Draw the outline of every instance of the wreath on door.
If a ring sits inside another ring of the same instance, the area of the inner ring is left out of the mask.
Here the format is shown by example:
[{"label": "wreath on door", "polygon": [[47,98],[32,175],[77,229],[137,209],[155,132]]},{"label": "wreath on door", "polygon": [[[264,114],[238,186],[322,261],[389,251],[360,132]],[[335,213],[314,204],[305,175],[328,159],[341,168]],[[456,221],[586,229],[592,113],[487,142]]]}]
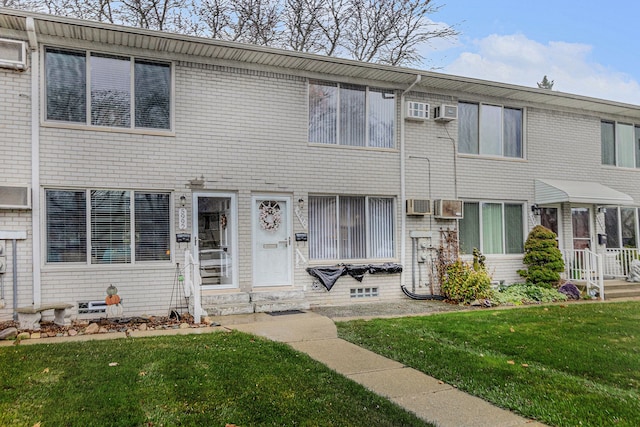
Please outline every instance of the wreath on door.
[{"label": "wreath on door", "polygon": [[282,220],[282,216],[281,209],[277,201],[261,201],[259,208],[259,222],[262,229],[267,231],[274,232],[278,229],[280,225]]}]

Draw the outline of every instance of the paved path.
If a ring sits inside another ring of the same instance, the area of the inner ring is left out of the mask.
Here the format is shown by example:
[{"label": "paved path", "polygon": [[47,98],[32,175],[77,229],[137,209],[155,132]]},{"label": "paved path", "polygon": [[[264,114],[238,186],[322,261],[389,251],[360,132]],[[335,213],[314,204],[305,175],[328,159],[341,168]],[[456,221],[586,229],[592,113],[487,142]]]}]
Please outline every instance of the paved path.
[{"label": "paved path", "polygon": [[523,418],[509,411],[501,409],[483,400],[460,391],[453,387],[425,374],[338,338],[336,326],[331,319],[315,313],[308,313],[274,316],[263,314],[218,317],[213,319],[224,327],[253,334],[277,341],[286,343],[378,394],[415,413],[421,418],[443,427],[514,427],[518,426],[539,427],[543,424]]}]

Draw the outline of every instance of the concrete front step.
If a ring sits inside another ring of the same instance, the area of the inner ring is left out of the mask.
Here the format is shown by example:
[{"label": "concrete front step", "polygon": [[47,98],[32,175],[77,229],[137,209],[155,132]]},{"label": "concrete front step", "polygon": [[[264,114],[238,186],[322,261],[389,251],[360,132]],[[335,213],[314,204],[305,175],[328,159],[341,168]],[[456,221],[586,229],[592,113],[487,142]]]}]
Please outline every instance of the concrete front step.
[{"label": "concrete front step", "polygon": [[249,293],[243,292],[236,292],[213,294],[206,294],[202,295],[201,305],[209,316],[222,316],[240,314],[248,314],[252,313],[297,310],[306,310],[310,308],[310,303],[304,299],[304,292],[295,290],[279,291],[258,291]]},{"label": "concrete front step", "polygon": [[640,283],[634,282],[629,282],[618,280],[613,281],[605,281],[605,300],[640,297]]}]

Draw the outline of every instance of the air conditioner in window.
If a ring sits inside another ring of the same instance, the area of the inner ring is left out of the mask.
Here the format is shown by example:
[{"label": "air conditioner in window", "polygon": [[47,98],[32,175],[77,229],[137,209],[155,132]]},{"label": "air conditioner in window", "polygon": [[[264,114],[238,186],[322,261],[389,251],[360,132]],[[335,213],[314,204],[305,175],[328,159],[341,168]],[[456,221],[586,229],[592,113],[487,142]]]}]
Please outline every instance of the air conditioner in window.
[{"label": "air conditioner in window", "polygon": [[431,201],[427,199],[407,199],[407,215],[423,216],[431,214]]},{"label": "air conditioner in window", "polygon": [[30,188],[25,186],[0,186],[0,209],[31,209],[31,196]]},{"label": "air conditioner in window", "polygon": [[420,102],[409,101],[406,103],[405,118],[408,120],[414,120],[423,121],[429,119],[429,104],[424,103]]},{"label": "air conditioner in window", "polygon": [[454,105],[449,105],[443,104],[434,108],[434,120],[441,122],[447,122],[458,119],[458,107]]},{"label": "air conditioner in window", "polygon": [[463,200],[436,200],[434,203],[434,217],[442,219],[463,219]]},{"label": "air conditioner in window", "polygon": [[16,70],[26,70],[26,46],[25,42],[14,40],[4,39],[0,39],[0,68],[4,68]]}]

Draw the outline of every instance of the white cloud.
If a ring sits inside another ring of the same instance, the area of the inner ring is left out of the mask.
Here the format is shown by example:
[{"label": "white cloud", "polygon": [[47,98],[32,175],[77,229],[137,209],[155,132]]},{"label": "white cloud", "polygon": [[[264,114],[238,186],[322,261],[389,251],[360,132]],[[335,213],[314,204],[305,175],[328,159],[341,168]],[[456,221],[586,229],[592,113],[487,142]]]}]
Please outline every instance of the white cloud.
[{"label": "white cloud", "polygon": [[640,84],[627,74],[610,69],[589,60],[592,48],[584,44],[560,42],[551,42],[544,44],[531,40],[522,34],[506,35],[494,35],[473,42],[475,50],[463,52],[454,60],[443,68],[443,72],[450,74],[533,87],[546,75],[551,80],[555,80],[554,90],[599,98],[636,104],[640,103]]}]

